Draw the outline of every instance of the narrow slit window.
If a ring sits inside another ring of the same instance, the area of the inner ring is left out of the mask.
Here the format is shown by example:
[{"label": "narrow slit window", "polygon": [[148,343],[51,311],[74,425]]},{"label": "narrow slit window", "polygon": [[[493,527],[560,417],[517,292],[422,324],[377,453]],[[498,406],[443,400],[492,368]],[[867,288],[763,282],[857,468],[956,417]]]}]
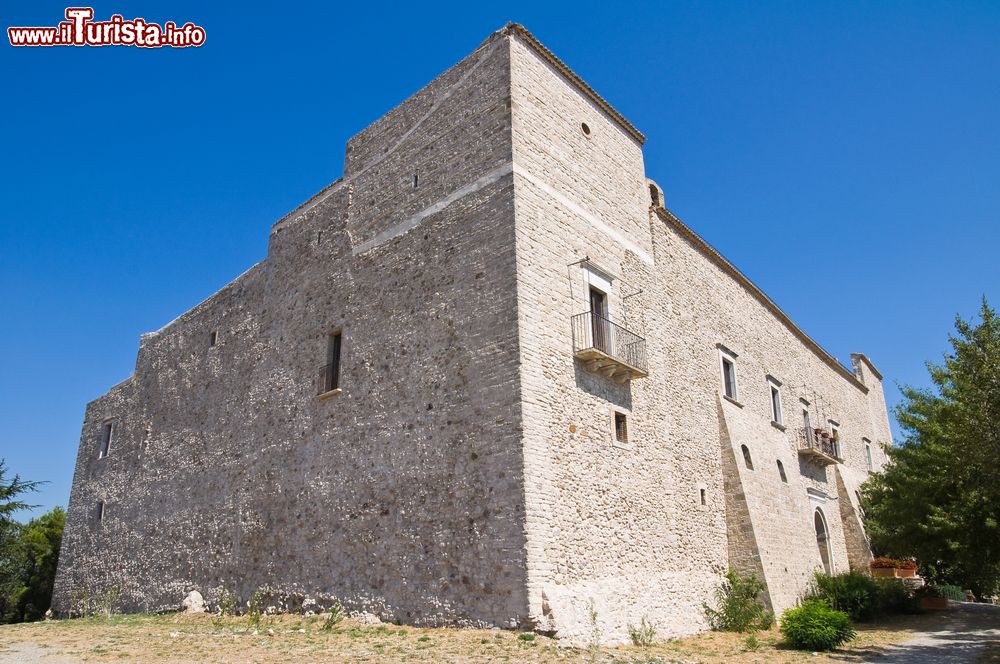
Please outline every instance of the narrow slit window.
[{"label": "narrow slit window", "polygon": [[218,332],[213,330],[210,334],[209,344],[211,348],[212,347],[216,346],[218,337]]},{"label": "narrow slit window", "polygon": [[98,522],[102,522],[104,520],[105,512],[105,505],[104,501],[98,501],[96,507],[96,517]]},{"label": "narrow slit window", "polygon": [[745,465],[748,470],[754,470],[753,464],[750,451],[746,445],[742,445],[741,447]]},{"label": "narrow slit window", "polygon": [[702,488],[701,490],[700,488],[700,504],[704,506],[705,505],[707,504],[706,495],[706,489]]},{"label": "narrow slit window", "polygon": [[867,439],[863,439],[864,441],[865,452],[866,466],[868,471],[871,472],[873,471],[873,463],[871,442]]},{"label": "narrow slit window", "polygon": [[780,478],[782,482],[786,483],[788,482],[786,473],[783,464],[781,460],[777,460],[777,466]]},{"label": "narrow slit window", "polygon": [[413,178],[413,188],[417,188],[418,186],[418,173],[414,173]]},{"label": "narrow slit window", "polygon": [[618,443],[628,443],[627,417],[625,413],[615,411],[614,418],[615,438]]},{"label": "narrow slit window", "polygon": [[320,393],[330,392],[339,389],[340,368],[342,343],[342,335],[340,329],[328,335],[327,361],[321,372],[321,378]]},{"label": "narrow slit window", "polygon": [[101,442],[99,452],[99,458],[103,458],[109,455],[113,432],[113,422],[105,422],[102,428]]}]

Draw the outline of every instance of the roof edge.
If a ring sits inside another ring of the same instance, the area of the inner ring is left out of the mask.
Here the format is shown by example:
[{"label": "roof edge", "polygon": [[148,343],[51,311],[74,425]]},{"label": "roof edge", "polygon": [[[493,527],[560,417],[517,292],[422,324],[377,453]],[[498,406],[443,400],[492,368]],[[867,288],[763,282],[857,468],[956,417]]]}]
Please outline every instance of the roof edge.
[{"label": "roof edge", "polygon": [[521,38],[537,53],[541,56],[581,92],[618,124],[641,145],[645,144],[646,136],[641,132],[557,56],[540,42],[536,37],[521,24],[510,22],[497,32],[503,35],[514,35]]},{"label": "roof edge", "polygon": [[670,224],[688,240],[705,254],[746,289],[788,328],[794,335],[827,364],[864,393],[868,393],[869,389],[855,374],[797,326],[781,308],[733,264],[711,245],[666,208],[662,206],[652,206],[654,210],[660,218]]},{"label": "roof edge", "polygon": [[875,366],[871,359],[867,357],[864,353],[852,353],[851,357],[853,361],[862,361],[866,364],[873,374],[879,381],[883,381],[883,375]]}]

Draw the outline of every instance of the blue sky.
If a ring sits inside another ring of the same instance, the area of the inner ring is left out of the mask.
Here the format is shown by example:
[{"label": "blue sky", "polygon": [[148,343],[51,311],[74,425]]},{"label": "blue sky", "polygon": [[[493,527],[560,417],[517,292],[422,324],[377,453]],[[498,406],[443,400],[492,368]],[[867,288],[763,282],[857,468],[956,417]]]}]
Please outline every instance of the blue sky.
[{"label": "blue sky", "polygon": [[[207,29],[206,46],[188,50],[117,48],[16,49],[0,45],[4,158],[0,164],[0,422],[0,456],[26,478],[50,481],[36,499],[45,508],[67,502],[85,404],[131,374],[140,333],[157,329],[263,258],[270,224],[341,174],[345,141],[477,46],[488,34],[510,20],[523,23],[649,137],[645,150],[647,173],[665,188],[667,205],[763,288],[808,333],[844,362],[852,351],[865,351],[886,376],[890,404],[899,400],[895,382],[926,385],[925,361],[942,355],[955,314],[972,317],[983,294],[1000,305],[1000,4],[994,2],[500,3],[140,3],[119,1],[94,6],[98,20],[116,13],[160,23],[193,21]],[[3,25],[56,25],[66,5],[42,1],[3,7]]]}]

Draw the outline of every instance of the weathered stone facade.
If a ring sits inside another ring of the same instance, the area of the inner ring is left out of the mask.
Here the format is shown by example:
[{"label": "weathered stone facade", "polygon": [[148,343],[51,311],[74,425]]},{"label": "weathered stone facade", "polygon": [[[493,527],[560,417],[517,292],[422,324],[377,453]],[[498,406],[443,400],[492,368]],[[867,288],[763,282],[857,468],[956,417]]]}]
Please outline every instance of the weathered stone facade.
[{"label": "weathered stone facade", "polygon": [[[510,25],[490,37],[479,49],[349,142],[343,177],[273,225],[267,259],[164,328],[142,337],[134,375],[87,406],[53,605],[60,614],[117,586],[121,608],[128,611],[174,609],[194,589],[212,606],[223,587],[244,599],[263,586],[288,608],[334,600],[405,623],[519,626],[551,631],[573,643],[599,637],[608,643],[627,639],[627,626],[647,617],[664,637],[705,629],[702,607],[728,566],[763,574],[774,609],[793,605],[822,561],[814,525],[818,508],[826,527],[830,570],[864,565],[869,556],[855,493],[869,466],[884,462],[879,443],[891,440],[880,374],[858,354],[851,372],[811,341],[756,287],[663,207],[663,191],[645,177],[641,134],[521,27]],[[590,289],[603,291],[608,318],[642,337],[646,375],[628,380],[574,354],[573,317],[591,309]],[[840,459],[800,452],[805,407],[816,426],[836,421]],[[318,397],[318,367],[326,362],[328,336],[338,329],[342,338],[340,390]],[[736,394],[725,397],[719,359],[725,351],[735,364]],[[781,422],[773,422],[769,379],[780,388]],[[106,424],[112,423],[110,446],[102,455]]]}]

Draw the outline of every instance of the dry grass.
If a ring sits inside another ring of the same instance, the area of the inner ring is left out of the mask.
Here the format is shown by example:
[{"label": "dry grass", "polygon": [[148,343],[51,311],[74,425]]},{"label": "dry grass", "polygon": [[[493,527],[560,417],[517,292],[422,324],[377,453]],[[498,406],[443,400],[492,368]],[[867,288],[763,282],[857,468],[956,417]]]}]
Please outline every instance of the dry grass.
[{"label": "dry grass", "polygon": [[585,662],[617,663],[664,662],[742,663],[747,662],[861,662],[886,645],[907,639],[916,631],[934,626],[943,619],[938,615],[904,616],[878,626],[860,626],[857,639],[843,650],[817,656],[780,647],[780,635],[774,630],[758,634],[758,649],[747,649],[746,635],[712,632],[646,647],[605,648],[589,650],[560,647],[555,639],[500,630],[453,629],[424,629],[386,624],[369,626],[347,619],[330,631],[323,631],[323,618],[294,616],[265,617],[256,635],[245,618],[218,619],[205,615],[131,615],[0,626],[0,662],[5,661],[2,651],[3,645],[34,644],[65,661],[102,662],[202,662],[349,661],[382,662]]}]

